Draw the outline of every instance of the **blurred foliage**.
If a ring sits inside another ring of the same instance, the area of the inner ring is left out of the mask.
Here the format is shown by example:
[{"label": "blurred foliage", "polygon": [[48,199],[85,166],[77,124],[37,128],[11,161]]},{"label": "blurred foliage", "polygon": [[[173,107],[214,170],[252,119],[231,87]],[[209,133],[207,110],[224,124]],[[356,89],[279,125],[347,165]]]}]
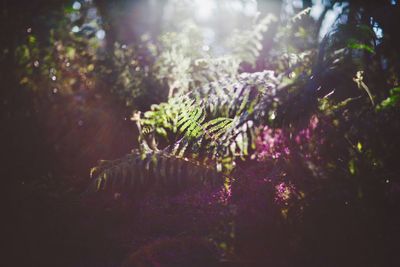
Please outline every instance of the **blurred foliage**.
[{"label": "blurred foliage", "polygon": [[238,74],[240,64],[245,63],[254,64],[262,48],[262,34],[268,29],[268,25],[274,20],[274,16],[268,16],[259,21],[255,21],[251,28],[243,31],[235,31],[225,40],[220,43],[227,43],[226,48],[218,48],[227,51],[221,56],[216,55],[212,46],[207,46],[203,35],[203,29],[190,20],[181,22],[180,27],[177,32],[167,32],[160,36],[159,45],[155,45],[154,57],[156,58],[153,71],[158,74],[155,76],[162,82],[167,83],[169,90],[169,97],[182,94],[197,87],[201,87],[213,81],[219,80],[223,78],[234,77]]},{"label": "blurred foliage", "polygon": [[96,18],[88,15],[89,10],[94,10],[89,1],[88,3],[79,6],[79,9],[75,9],[69,6],[60,12],[59,16],[63,18],[57,25],[48,32],[48,35],[42,36],[35,34],[36,30],[30,27],[26,29],[26,42],[17,47],[15,52],[19,67],[19,76],[20,84],[27,87],[43,97],[51,98],[53,94],[70,95],[77,91],[90,90],[95,87],[95,67],[97,64],[97,51],[100,45],[99,41],[95,35],[99,28]]},{"label": "blurred foliage", "polygon": [[[132,115],[131,121],[137,125],[139,149],[117,160],[102,161],[92,171],[91,191],[104,192],[94,196],[90,194],[84,196],[109,212],[106,224],[124,253],[163,236],[203,236],[213,243],[221,258],[241,266],[261,264],[279,266],[322,266],[329,262],[330,266],[397,266],[393,257],[399,217],[395,212],[399,206],[400,171],[398,165],[400,123],[399,118],[400,42],[398,32],[400,13],[398,1],[326,1],[319,3],[320,15],[315,15],[317,3],[309,1],[277,1],[281,14],[267,15],[254,12],[254,1],[235,1],[240,8],[234,12],[229,9],[229,0],[212,6],[217,13],[207,19],[196,16],[196,1],[108,1],[60,1],[48,10],[43,0],[34,11],[25,11],[26,18],[15,19],[14,32],[3,26],[20,10],[7,1],[1,15],[2,35],[10,37],[1,45],[0,61],[14,70],[2,66],[0,76],[5,81],[4,100],[5,140],[15,140],[5,146],[13,167],[5,177],[15,172],[16,181],[23,181],[30,172],[17,170],[35,156],[20,152],[25,145],[39,151],[46,146],[42,132],[21,134],[28,129],[34,129],[56,105],[60,108],[59,96],[85,102],[89,95],[103,94],[119,100],[114,103]],[[54,184],[48,181],[52,175],[40,173],[26,188],[23,182],[15,186],[17,193],[51,191],[70,204],[70,196],[60,189],[71,192],[72,183]],[[144,11],[155,11],[158,4],[158,15],[143,19]],[[327,32],[322,31],[330,15],[336,16]],[[173,212],[180,205],[185,207],[180,215]],[[267,10],[265,3],[260,0],[259,7]],[[24,156],[21,165],[14,163]],[[116,223],[112,218],[123,218]],[[18,149],[12,149],[21,140]]]},{"label": "blurred foliage", "polygon": [[400,100],[400,87],[397,87],[390,90],[390,92],[389,97],[388,97],[381,102],[377,107],[378,110],[383,109],[389,108],[393,108],[397,106]]}]

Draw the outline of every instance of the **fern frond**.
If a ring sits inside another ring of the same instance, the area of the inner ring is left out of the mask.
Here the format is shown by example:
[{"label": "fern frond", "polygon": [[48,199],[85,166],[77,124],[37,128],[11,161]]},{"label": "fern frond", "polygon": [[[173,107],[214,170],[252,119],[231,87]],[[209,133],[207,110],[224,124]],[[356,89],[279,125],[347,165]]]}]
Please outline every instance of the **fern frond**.
[{"label": "fern frond", "polygon": [[[253,126],[258,123],[263,123],[262,119],[266,116],[268,109],[271,109],[276,88],[279,81],[270,70],[251,74],[245,73],[240,75],[236,78],[228,78],[208,84],[182,96],[171,98],[168,102],[152,106],[151,110],[145,113],[142,120],[143,130],[140,136],[158,136],[162,138],[168,137],[167,142],[174,145],[164,151],[179,157],[187,157],[212,164],[223,171],[230,170],[236,157],[245,158],[254,146],[255,142]],[[229,161],[230,166],[224,164]],[[150,145],[149,148],[155,149]]]},{"label": "fern frond", "polygon": [[260,53],[262,46],[263,33],[266,32],[270,23],[277,19],[272,15],[268,15],[259,21],[255,21],[253,28],[242,32],[237,31],[233,37],[230,41],[231,46],[233,50],[234,55],[239,58],[241,62],[246,62],[254,65]]},{"label": "fern frond", "polygon": [[179,114],[178,119],[178,121],[176,125],[177,126],[180,133],[184,133],[184,135],[188,138],[197,138],[203,131],[201,124],[205,119],[206,114],[205,113],[202,107],[198,105],[193,105]]},{"label": "fern frond", "polygon": [[222,185],[226,177],[222,174],[217,172],[213,167],[190,159],[166,153],[165,151],[152,151],[145,153],[136,150],[120,159],[112,161],[103,161],[96,167],[92,169],[91,176],[93,180],[89,188],[89,192],[110,192],[117,193],[132,192],[139,193],[151,188],[157,187],[164,188],[168,191],[182,188],[187,185],[195,185],[208,184],[213,186]]}]

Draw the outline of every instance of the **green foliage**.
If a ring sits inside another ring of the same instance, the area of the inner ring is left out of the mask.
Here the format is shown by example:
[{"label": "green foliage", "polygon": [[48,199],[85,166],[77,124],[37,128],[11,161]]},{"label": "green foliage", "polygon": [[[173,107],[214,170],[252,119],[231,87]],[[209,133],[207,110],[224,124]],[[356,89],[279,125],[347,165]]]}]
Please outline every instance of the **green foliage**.
[{"label": "green foliage", "polygon": [[162,151],[156,152],[152,151],[146,153],[135,150],[130,154],[121,159],[113,161],[101,161],[99,165],[91,170],[91,177],[94,179],[91,186],[88,190],[89,192],[106,191],[115,193],[132,192],[139,194],[147,190],[158,187],[165,192],[168,191],[175,192],[185,186],[193,186],[197,184],[207,184],[214,185],[223,184],[224,180],[223,175],[214,170],[212,167],[187,158],[175,156]]},{"label": "green foliage", "polygon": [[[111,86],[111,90],[123,100],[127,106],[137,108],[142,98],[153,98],[151,102],[157,102],[164,101],[169,98],[187,93],[197,88],[205,86],[211,82],[231,78],[235,78],[238,74],[242,63],[254,64],[262,48],[263,33],[268,29],[268,25],[274,20],[274,16],[267,16],[259,21],[255,19],[250,28],[245,30],[232,32],[225,40],[220,42],[224,46],[217,48],[225,51],[222,55],[217,53],[212,45],[208,45],[205,39],[203,28],[189,18],[177,25],[178,30],[164,32],[155,40],[151,40],[148,35],[143,35],[138,43],[131,45],[123,45],[116,43],[112,51],[112,55],[108,55],[108,60],[104,62],[113,67],[104,64],[100,66],[101,75],[107,77],[108,82]],[[161,96],[155,99],[154,95]]]},{"label": "green foliage", "polygon": [[[246,239],[252,243],[265,244],[265,235],[255,242],[259,233],[272,233],[271,241],[278,240],[277,246],[266,246],[269,254],[285,260],[276,265],[290,265],[281,255],[280,244],[289,244],[294,251],[315,251],[312,246],[301,249],[302,242],[315,234],[315,226],[308,232],[308,225],[320,225],[314,221],[323,220],[318,233],[334,233],[326,240],[337,240],[336,233],[343,232],[342,209],[346,215],[362,214],[359,223],[387,216],[398,199],[399,170],[396,156],[400,148],[397,136],[400,130],[399,117],[399,39],[393,19],[399,5],[360,3],[363,1],[325,1],[321,20],[308,16],[309,8],[286,17],[286,5],[270,43],[264,48],[263,35],[271,21],[270,17],[253,21],[251,28],[246,24],[232,32],[227,31],[215,40],[208,40],[202,25],[187,17],[169,28],[165,25],[140,38],[118,33],[115,38],[107,38],[105,45],[94,37],[94,32],[99,29],[96,21],[94,31],[90,30],[83,11],[77,11],[69,7],[59,14],[59,23],[49,23],[53,29],[40,34],[35,27],[26,32],[12,56],[17,64],[18,81],[33,92],[51,99],[61,93],[79,98],[86,89],[106,88],[119,97],[130,110],[136,110],[132,118],[139,128],[139,149],[120,159],[102,162],[92,170],[90,192],[113,192],[116,199],[123,193],[141,197],[149,191],[174,193],[182,188],[198,185],[224,186],[234,197],[223,203],[234,219],[219,223],[228,228],[232,244],[241,244]],[[342,3],[344,7],[329,33],[319,42],[318,37],[325,12]],[[259,215],[267,217],[255,222],[265,228],[257,228],[247,236],[248,222]],[[368,232],[357,232],[357,237],[364,236],[385,240],[380,234],[369,235],[370,227],[361,227]],[[113,34],[110,19],[103,25],[109,37]],[[279,200],[277,214],[284,219],[277,221],[271,210]],[[220,243],[221,249],[235,251],[224,239]],[[266,68],[275,70],[249,73],[250,65],[255,70]],[[392,235],[397,225],[395,220],[387,232]],[[0,61],[7,57],[7,49],[0,51]],[[348,229],[354,230],[353,220],[349,220]],[[273,233],[273,224],[283,232]],[[381,37],[375,36],[378,29],[382,31]],[[17,126],[12,132],[26,128]],[[179,204],[188,203],[185,197]],[[29,146],[31,142],[23,142],[23,146]],[[91,1],[82,1],[83,7]],[[6,98],[4,106],[10,105]],[[256,215],[248,217],[253,211]]]},{"label": "green foliage", "polygon": [[[160,138],[166,138],[168,145],[180,141],[176,148],[182,156],[186,151],[196,157],[211,159],[231,157],[231,164],[236,156],[247,156],[249,150],[254,144],[254,122],[260,123],[265,117],[265,110],[270,106],[278,81],[272,72],[262,72],[264,73],[242,74],[237,79],[227,79],[211,83],[195,90],[181,97],[171,98],[168,102],[157,105],[153,105],[150,111],[146,112],[140,122],[142,130],[141,140],[145,140],[147,134],[156,137],[156,143],[160,143]],[[232,169],[232,165],[225,168]]]},{"label": "green foliage", "polygon": [[233,77],[238,74],[241,63],[249,63],[254,65],[257,58],[262,48],[263,33],[268,29],[268,25],[274,20],[274,16],[267,16],[259,22],[255,19],[252,28],[242,31],[236,31],[232,33],[232,37],[228,37],[226,41],[226,48],[228,52],[221,56],[214,54],[213,48],[205,44],[205,40],[200,27],[191,21],[185,21],[180,32],[168,32],[162,35],[157,46],[159,51],[155,53],[156,60],[154,66],[154,70],[158,79],[167,83],[169,90],[169,96],[178,95],[185,93],[195,88],[203,86],[213,81],[217,81],[227,77]]},{"label": "green foliage", "polygon": [[18,46],[15,52],[19,67],[17,74],[21,84],[39,95],[44,99],[49,98],[55,94],[68,95],[83,88],[92,89],[95,84],[95,67],[98,59],[97,50],[100,44],[99,40],[93,35],[100,28],[95,20],[85,16],[85,9],[92,7],[89,3],[83,6],[81,11],[65,9],[59,11],[63,17],[61,21],[45,35],[40,35],[30,28],[27,30],[26,41]]},{"label": "green foliage", "polygon": [[156,56],[155,67],[158,79],[162,81],[166,81],[170,91],[169,96],[172,96],[174,90],[179,90],[182,92],[186,92],[195,81],[192,76],[194,64],[196,60],[205,56],[205,51],[203,51],[201,47],[203,42],[200,29],[193,23],[188,22],[183,25],[183,28],[181,33],[173,32],[168,32],[160,37],[159,51]]},{"label": "green foliage", "polygon": [[379,110],[396,107],[400,101],[400,87],[396,87],[396,88],[391,89],[389,93],[391,95],[385,99],[377,106],[377,110]]},{"label": "green foliage", "polygon": [[[255,123],[259,123],[264,120],[266,115],[265,111],[271,103],[278,81],[272,72],[267,71],[262,73],[242,74],[236,79],[228,79],[208,84],[182,96],[173,97],[167,102],[152,106],[150,111],[145,112],[142,118],[138,112],[132,118],[138,125],[140,132],[139,140],[143,153],[150,155],[161,153],[158,144],[165,142],[167,147],[160,148],[163,156],[169,156],[178,159],[183,159],[187,158],[205,166],[210,166],[218,172],[230,173],[235,166],[236,157],[245,158],[250,155],[250,151],[255,145]],[[136,156],[137,162],[135,166],[149,166],[149,156]],[[107,166],[102,174],[112,178],[121,174],[111,171],[114,165]],[[126,158],[119,161],[124,166]],[[169,175],[167,179],[175,179]],[[102,177],[97,179],[109,179]]]},{"label": "green foliage", "polygon": [[357,40],[352,38],[348,40],[348,44],[347,46],[352,49],[355,49],[364,50],[370,53],[374,53],[374,48],[370,45],[357,42]]},{"label": "green foliage", "polygon": [[[201,27],[189,19],[178,25],[182,31],[163,33],[156,42],[147,42],[148,53],[154,57],[154,61],[146,61],[146,66],[141,65],[136,55],[144,55],[133,48],[125,47],[123,52],[117,45],[114,50],[114,59],[118,76],[116,88],[124,88],[118,93],[129,94],[134,98],[139,94],[135,88],[144,91],[148,90],[143,75],[158,81],[158,88],[168,87],[168,100],[159,104],[155,104],[141,116],[137,112],[132,119],[138,124],[140,134],[139,141],[142,152],[161,150],[181,158],[186,157],[214,166],[217,171],[228,173],[235,167],[235,158],[239,156],[243,158],[249,155],[249,150],[254,146],[255,136],[252,115],[261,116],[265,109],[259,105],[267,105],[267,101],[261,101],[264,95],[272,95],[268,90],[275,90],[277,81],[272,72],[251,75],[247,74],[238,75],[241,63],[254,64],[261,51],[263,34],[271,22],[275,20],[273,16],[268,16],[258,22],[255,18],[251,28],[240,31],[235,31],[226,40],[224,55],[215,55],[213,48],[206,45]],[[147,69],[139,74],[131,74],[133,62],[138,62],[138,70]]]},{"label": "green foliage", "polygon": [[254,26],[250,29],[242,31],[236,30],[231,38],[228,43],[229,46],[233,52],[233,56],[237,58],[241,62],[245,62],[250,64],[254,67],[257,60],[263,47],[262,43],[263,37],[263,33],[267,31],[268,27],[271,22],[276,21],[276,18],[272,15],[268,15],[259,21],[255,20]]},{"label": "green foliage", "polygon": [[[148,64],[149,59],[143,51],[143,47],[146,43],[136,46],[130,45],[131,46],[122,45],[117,42],[114,45],[113,53],[109,57],[101,66],[101,74],[105,77],[110,77],[107,82],[111,84],[111,92],[116,95],[125,102],[125,105],[129,107],[137,107],[138,105],[139,99],[143,99],[143,97],[148,97],[151,91],[151,86],[150,81],[155,79],[151,74]],[[140,54],[140,58],[137,56]]]},{"label": "green foliage", "polygon": [[340,25],[337,30],[337,33],[343,36],[342,38],[336,41],[338,44],[345,41],[347,48],[351,49],[362,50],[371,53],[375,53],[374,46],[374,40],[376,37],[373,31],[369,26],[365,24],[360,23],[355,25]]},{"label": "green foliage", "polygon": [[[342,163],[337,163],[331,159],[317,168],[315,162],[299,156],[310,168],[313,176],[327,176],[318,169],[335,170],[344,170],[347,176],[359,177],[363,169],[383,167],[378,150],[370,144],[367,137],[349,125],[358,124],[367,129],[368,119],[378,121],[371,114],[371,104],[377,103],[378,116],[389,118],[399,101],[398,79],[395,67],[386,67],[386,62],[390,62],[385,45],[385,38],[378,40],[373,30],[374,25],[369,16],[363,17],[364,9],[350,13],[350,7],[342,13],[348,16],[352,23],[343,23],[339,18],[332,31],[319,43],[316,34],[319,30],[318,22],[307,15],[310,9],[306,9],[288,18],[283,17],[273,39],[272,49],[263,52],[264,35],[274,18],[269,15],[261,19],[256,18],[231,32],[226,32],[213,41],[208,40],[203,25],[188,17],[152,36],[146,34],[130,43],[128,38],[121,42],[106,44],[112,48],[104,50],[93,34],[99,27],[98,22],[94,23],[95,29],[87,30],[88,23],[83,11],[63,10],[66,17],[44,38],[33,32],[26,33],[25,42],[16,49],[16,57],[21,68],[19,82],[35,91],[42,91],[51,96],[55,93],[71,94],[86,88],[91,89],[101,81],[131,109],[140,110],[133,118],[139,128],[139,139],[140,149],[122,159],[103,164],[92,176],[98,189],[119,191],[124,185],[129,184],[136,188],[146,188],[161,181],[174,183],[175,179],[198,176],[200,182],[211,170],[219,174],[232,174],[240,159],[248,162],[255,147],[259,126],[287,128],[291,136],[314,113],[326,115],[332,123],[329,140],[339,140],[340,154],[325,152],[333,158],[340,158]],[[275,70],[253,73],[240,73],[250,67],[267,66]],[[189,173],[185,166],[197,166],[198,173]],[[311,141],[309,147],[315,148],[323,145]],[[389,93],[379,88],[394,88]],[[297,146],[289,136],[292,147]]]}]

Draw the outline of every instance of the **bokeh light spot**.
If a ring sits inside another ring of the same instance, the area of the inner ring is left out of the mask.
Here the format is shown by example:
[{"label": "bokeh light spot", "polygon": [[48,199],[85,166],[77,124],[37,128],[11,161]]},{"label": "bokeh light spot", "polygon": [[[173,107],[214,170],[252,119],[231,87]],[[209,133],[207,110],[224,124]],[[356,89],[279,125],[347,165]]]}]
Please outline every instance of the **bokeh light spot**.
[{"label": "bokeh light spot", "polygon": [[77,1],[74,2],[72,7],[74,8],[72,9],[79,10],[81,7],[81,3]]},{"label": "bokeh light spot", "polygon": [[101,29],[102,30],[99,30],[96,32],[96,36],[99,40],[103,40],[105,37],[105,31]]},{"label": "bokeh light spot", "polygon": [[80,32],[78,31],[80,30],[78,26],[74,26],[71,31],[74,33]]}]

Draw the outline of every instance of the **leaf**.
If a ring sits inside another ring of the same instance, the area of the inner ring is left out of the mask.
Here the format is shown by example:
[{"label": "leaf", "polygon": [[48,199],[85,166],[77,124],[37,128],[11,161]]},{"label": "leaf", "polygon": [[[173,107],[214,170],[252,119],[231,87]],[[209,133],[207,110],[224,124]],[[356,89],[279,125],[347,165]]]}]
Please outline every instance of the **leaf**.
[{"label": "leaf", "polygon": [[[110,192],[132,192],[133,189],[138,194],[148,187],[154,187],[157,185],[166,185],[170,183],[172,187],[178,186],[181,187],[185,185],[204,183],[206,180],[213,185],[222,185],[224,179],[222,174],[220,174],[211,166],[198,162],[194,162],[180,156],[176,156],[163,152],[157,152],[153,151],[146,154],[142,154],[137,150],[121,159],[116,160],[112,162],[107,162],[107,166],[97,175],[93,177],[92,186],[89,187],[89,192],[107,191]],[[97,170],[100,166],[92,168]],[[206,179],[208,177],[213,179]]]},{"label": "leaf", "polygon": [[166,138],[167,136],[167,131],[163,128],[157,127],[156,130],[157,133],[161,136]]},{"label": "leaf", "polygon": [[356,164],[354,159],[351,159],[348,164],[348,168],[350,172],[350,174],[355,175],[356,171]]},{"label": "leaf", "polygon": [[363,147],[361,142],[358,142],[357,145],[357,150],[360,152],[362,152],[362,149]]},{"label": "leaf", "polygon": [[350,38],[348,41],[347,46],[348,48],[362,50],[366,51],[370,53],[375,53],[373,46],[363,43],[357,41],[356,39]]},{"label": "leaf", "polygon": [[390,93],[389,97],[388,97],[381,102],[377,107],[377,110],[385,109],[394,107],[400,103],[400,87],[396,87],[396,88],[391,89],[389,95]]}]

